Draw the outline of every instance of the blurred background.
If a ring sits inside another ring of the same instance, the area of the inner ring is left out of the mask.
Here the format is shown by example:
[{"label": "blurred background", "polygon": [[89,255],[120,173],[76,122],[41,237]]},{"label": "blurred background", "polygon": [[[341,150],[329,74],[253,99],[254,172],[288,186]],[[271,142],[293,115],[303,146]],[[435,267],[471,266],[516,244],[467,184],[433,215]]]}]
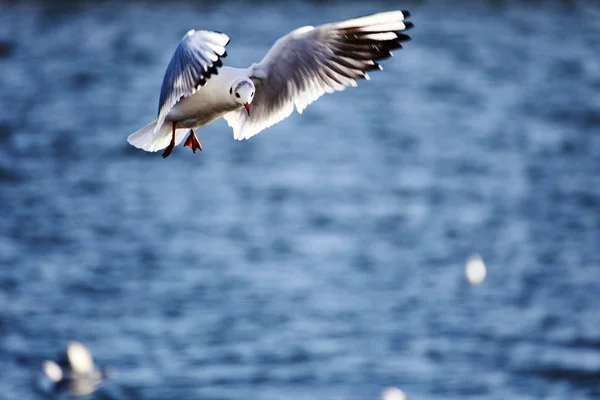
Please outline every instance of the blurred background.
[{"label": "blurred background", "polygon": [[[376,400],[384,387],[395,384],[415,399],[600,399],[600,5],[581,1],[369,1],[276,2],[272,1],[0,2],[0,399],[48,398],[35,388],[43,359],[55,357],[72,338],[89,346],[99,364],[112,366],[119,372],[93,395],[97,399],[307,399]],[[231,37],[226,64],[241,67],[259,61],[277,38],[293,29],[393,9],[410,9],[413,40],[356,88],[321,98],[301,115],[295,114],[248,141],[236,142],[223,119],[196,131],[205,151],[196,154],[179,146],[168,159],[130,147],[125,137],[155,118],[163,72],[179,40],[191,28],[224,31]],[[478,252],[487,265],[487,280],[474,287],[465,279],[465,260]]]}]

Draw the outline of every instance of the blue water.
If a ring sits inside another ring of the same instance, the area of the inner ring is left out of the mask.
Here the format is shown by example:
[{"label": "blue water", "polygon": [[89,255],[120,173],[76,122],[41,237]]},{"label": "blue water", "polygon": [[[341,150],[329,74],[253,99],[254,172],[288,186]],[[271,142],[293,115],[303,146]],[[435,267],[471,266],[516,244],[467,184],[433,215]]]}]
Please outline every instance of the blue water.
[{"label": "blue water", "polygon": [[[489,2],[255,2],[47,2],[0,3],[0,399],[46,398],[34,384],[43,359],[54,357],[71,338],[89,345],[99,364],[112,366],[119,372],[93,396],[97,399],[311,399],[376,400],[384,386],[397,385],[414,399],[600,399],[600,6],[573,1]],[[260,60],[275,39],[297,26],[321,23],[395,8],[411,9],[414,39],[358,88],[324,97],[304,111],[244,142],[235,142],[224,120],[197,130],[205,151],[195,154],[180,147],[167,159],[129,147],[126,136],[155,118],[162,74],[179,39],[190,28],[220,30],[232,36],[227,63],[244,67]],[[485,259],[489,274],[482,286],[469,286],[464,277],[464,261],[474,252]]]}]

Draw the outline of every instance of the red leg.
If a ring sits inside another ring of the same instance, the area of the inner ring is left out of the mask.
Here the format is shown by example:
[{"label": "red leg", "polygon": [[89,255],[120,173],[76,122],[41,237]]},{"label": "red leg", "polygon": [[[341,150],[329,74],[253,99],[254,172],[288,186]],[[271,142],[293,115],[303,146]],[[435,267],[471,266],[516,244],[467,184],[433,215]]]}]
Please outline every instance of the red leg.
[{"label": "red leg", "polygon": [[172,152],[174,148],[175,144],[175,142],[176,122],[172,121],[172,136],[170,144],[167,147],[164,151],[162,155],[163,159],[169,156]]},{"label": "red leg", "polygon": [[190,147],[194,153],[195,153],[197,149],[201,150],[202,151],[203,150],[202,146],[194,132],[193,129],[190,129],[190,132],[184,144],[184,147]]}]

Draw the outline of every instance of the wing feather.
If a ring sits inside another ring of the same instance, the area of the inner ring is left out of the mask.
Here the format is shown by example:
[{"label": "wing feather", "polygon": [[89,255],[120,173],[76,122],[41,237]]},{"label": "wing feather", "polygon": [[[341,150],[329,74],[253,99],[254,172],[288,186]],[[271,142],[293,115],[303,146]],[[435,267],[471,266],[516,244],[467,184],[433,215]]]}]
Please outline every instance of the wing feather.
[{"label": "wing feather", "polygon": [[247,139],[291,115],[295,107],[300,114],[309,105],[324,94],[343,90],[357,85],[356,80],[369,78],[367,71],[382,69],[377,62],[392,56],[391,50],[402,48],[401,43],[411,39],[408,35],[400,32],[412,28],[412,23],[404,21],[410,14],[406,11],[390,11],[328,24],[317,27],[302,27],[291,32],[277,41],[259,64],[255,64],[248,69],[248,75],[254,80],[256,91],[249,117],[243,109],[228,113],[224,117],[233,129],[234,138],[239,140]]},{"label": "wing feather", "polygon": [[181,40],[169,63],[164,76],[159,101],[157,122],[154,129],[154,134],[159,130],[172,107],[183,97],[188,97],[201,88],[211,76],[218,73],[217,69],[222,66],[221,58],[226,57],[225,47],[229,42],[229,37],[222,33],[211,31],[198,31],[190,30]]}]

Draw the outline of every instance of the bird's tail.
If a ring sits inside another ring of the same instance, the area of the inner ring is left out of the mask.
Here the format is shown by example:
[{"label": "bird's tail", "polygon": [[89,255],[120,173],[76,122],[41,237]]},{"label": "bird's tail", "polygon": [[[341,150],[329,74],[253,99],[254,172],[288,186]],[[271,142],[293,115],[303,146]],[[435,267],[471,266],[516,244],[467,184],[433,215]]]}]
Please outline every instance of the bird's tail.
[{"label": "bird's tail", "polygon": [[[142,128],[127,137],[128,142],[135,147],[151,152],[155,152],[166,148],[169,144],[171,139],[172,129],[171,122],[163,123],[159,130],[155,134],[153,130],[158,120],[154,120]],[[175,141],[175,145],[178,145],[184,138],[189,129],[176,129]]]}]

